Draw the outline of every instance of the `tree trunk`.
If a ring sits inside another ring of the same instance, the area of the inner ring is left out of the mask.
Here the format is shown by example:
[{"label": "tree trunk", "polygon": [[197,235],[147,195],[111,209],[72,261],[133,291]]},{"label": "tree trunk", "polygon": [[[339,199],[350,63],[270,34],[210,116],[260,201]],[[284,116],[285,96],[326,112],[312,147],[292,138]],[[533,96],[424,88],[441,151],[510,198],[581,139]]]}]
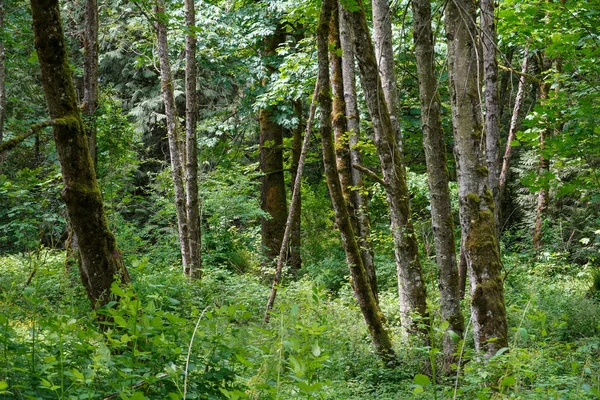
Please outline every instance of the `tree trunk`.
[{"label": "tree trunk", "polygon": [[356,91],[356,84],[354,60],[354,52],[351,29],[348,24],[348,14],[338,3],[340,46],[342,50],[341,67],[344,96],[346,127],[348,134],[348,143],[350,162],[350,179],[352,187],[360,189],[351,191],[351,198],[356,218],[356,234],[358,243],[360,247],[364,266],[367,272],[376,300],[378,299],[377,281],[373,247],[370,238],[371,225],[368,210],[368,197],[363,193],[364,184],[362,174],[354,165],[362,165],[362,158],[360,152],[357,148],[360,136],[360,125]]},{"label": "tree trunk", "polygon": [[483,66],[485,90],[484,94],[485,100],[485,121],[486,143],[486,158],[489,177],[489,186],[494,198],[494,216],[498,231],[499,229],[499,214],[500,210],[499,199],[499,165],[500,161],[499,150],[499,141],[500,133],[499,120],[500,110],[498,92],[498,67],[496,58],[497,46],[497,35],[494,20],[495,16],[494,11],[494,0],[480,0],[480,7],[481,39],[483,59]]},{"label": "tree trunk", "polygon": [[[294,213],[294,217],[292,221],[290,243],[290,247],[288,263],[293,274],[296,274],[301,268],[302,262],[300,249],[301,251],[301,189],[298,193],[297,206],[298,210]],[[293,194],[295,184],[299,170],[299,166],[302,150],[302,133],[304,129],[302,105],[302,100],[298,100],[294,102],[294,109],[299,121],[298,127],[292,131],[292,147],[291,180],[290,190]]]},{"label": "tree trunk", "polygon": [[[546,185],[542,185],[538,193],[534,231],[533,238],[533,247],[536,252],[540,252],[543,242],[543,224],[549,201],[549,191]],[[539,154],[538,175],[541,175],[549,171],[550,161],[545,152],[546,144],[546,139],[548,135],[548,129],[541,129],[539,136]],[[545,82],[541,82],[539,90],[540,91],[539,95],[540,103],[542,104],[548,99],[549,91],[549,84]],[[546,64],[548,60],[543,60],[541,64]]]},{"label": "tree trunk", "polygon": [[498,350],[508,345],[507,336],[507,325],[503,289],[503,283],[500,273],[501,264],[494,212],[494,198],[489,186],[489,176],[486,159],[485,142],[482,130],[476,51],[478,44],[472,40],[477,37],[476,16],[476,3],[469,0],[456,0],[448,3],[446,10],[445,21],[448,46],[448,68],[452,110],[452,116],[458,177],[460,216],[465,255],[468,267],[472,302],[471,306],[474,336],[476,349],[487,357],[494,355]]},{"label": "tree trunk", "polygon": [[[5,45],[3,40],[0,40],[0,145],[3,141],[4,135],[4,128],[6,116],[6,82],[5,49]],[[3,0],[0,0],[0,35],[4,35],[4,7]],[[5,155],[4,157],[4,152],[0,152],[0,174]]]},{"label": "tree trunk", "polygon": [[509,130],[507,141],[504,154],[502,166],[499,179],[499,198],[501,202],[504,196],[509,174],[509,168],[513,149],[511,143],[515,138],[518,125],[518,121],[523,101],[526,79],[527,78],[523,75],[527,73],[528,63],[528,49],[525,47],[523,60],[521,68],[522,75],[519,76],[519,81],[512,115]]},{"label": "tree trunk", "polygon": [[87,130],[88,136],[88,145],[94,166],[96,167],[97,157],[97,142],[96,138],[97,134],[95,116],[98,106],[98,31],[99,29],[97,0],[86,0],[85,9],[85,29],[84,52],[84,73],[83,78],[84,82],[83,111],[87,118],[88,124]]},{"label": "tree trunk", "polygon": [[334,143],[332,132],[331,117],[332,109],[331,90],[329,82],[328,39],[330,22],[334,0],[324,0],[321,11],[317,34],[318,62],[319,68],[318,77],[320,113],[320,131],[322,140],[323,156],[326,178],[332,201],[337,225],[342,237],[342,241],[351,275],[354,293],[362,313],[377,352],[384,361],[390,365],[395,364],[395,354],[392,348],[390,336],[384,325],[383,316],[373,295],[368,276],[363,264],[360,249],[356,240],[337,171]]},{"label": "tree trunk", "polygon": [[80,274],[93,308],[97,308],[109,302],[111,285],[117,280],[124,284],[130,283],[130,277],[122,259],[104,212],[101,194],[96,178],[94,167],[89,151],[84,125],[80,115],[70,69],[69,70],[58,0],[32,0],[31,5],[36,48],[41,70],[41,77],[50,117],[64,121],[53,129],[58,158],[60,162],[64,185],[61,195],[66,204],[68,215],[79,240],[79,248],[81,259]]},{"label": "tree trunk", "polygon": [[375,52],[381,78],[383,93],[385,98],[396,140],[401,150],[402,142],[400,125],[399,120],[399,104],[396,77],[394,66],[394,58],[392,28],[390,9],[388,0],[372,0],[373,38],[375,48]]},{"label": "tree trunk", "polygon": [[[266,253],[267,263],[271,263],[278,256],[284,234],[287,215],[287,204],[285,186],[283,162],[283,128],[273,120],[274,107],[267,107],[259,111],[260,141],[260,169],[263,174],[261,188],[261,208],[271,217],[262,219],[261,229],[262,244]],[[264,51],[264,56],[273,57],[276,53],[277,48],[285,39],[278,28],[275,33],[265,40],[266,47]],[[268,64],[267,69],[271,75],[277,68]]]},{"label": "tree trunk", "polygon": [[374,50],[367,24],[364,6],[361,0],[357,0],[358,8],[350,13],[349,21],[353,29],[355,48],[363,90],[373,125],[374,139],[384,178],[387,200],[390,207],[391,227],[394,242],[402,323],[409,332],[414,330],[411,314],[416,313],[426,317],[426,292],[419,258],[417,241],[410,215],[409,197],[404,160],[398,144],[384,95]]},{"label": "tree trunk", "polygon": [[174,187],[175,199],[183,272],[189,271],[191,260],[189,250],[189,234],[187,221],[186,200],[183,178],[184,141],[180,132],[174,96],[173,84],[168,49],[165,6],[164,0],[157,0],[153,8],[156,19],[155,26],[157,36],[162,95],[164,100],[167,130]]},{"label": "tree trunk", "polygon": [[186,65],[185,82],[186,102],[186,147],[186,167],[185,171],[186,193],[186,205],[188,233],[189,264],[184,272],[186,276],[193,278],[200,278],[202,265],[201,252],[201,236],[198,191],[198,162],[197,139],[197,105],[196,82],[197,77],[195,8],[193,0],[185,0],[184,5],[185,9],[186,39],[185,49]]},{"label": "tree trunk", "polygon": [[[430,197],[432,224],[436,253],[436,260],[439,270],[439,278],[440,302],[442,319],[450,324],[447,328],[462,338],[464,327],[464,321],[460,307],[459,284],[450,196],[448,184],[449,180],[447,167],[443,128],[441,123],[440,100],[437,88],[438,82],[435,74],[433,33],[431,23],[431,0],[412,0],[414,22],[413,28],[421,108],[421,122],[423,133],[423,142],[426,159]],[[457,343],[449,335],[445,333],[443,344],[445,359],[445,369],[450,372],[450,365],[457,361],[456,355]]]}]

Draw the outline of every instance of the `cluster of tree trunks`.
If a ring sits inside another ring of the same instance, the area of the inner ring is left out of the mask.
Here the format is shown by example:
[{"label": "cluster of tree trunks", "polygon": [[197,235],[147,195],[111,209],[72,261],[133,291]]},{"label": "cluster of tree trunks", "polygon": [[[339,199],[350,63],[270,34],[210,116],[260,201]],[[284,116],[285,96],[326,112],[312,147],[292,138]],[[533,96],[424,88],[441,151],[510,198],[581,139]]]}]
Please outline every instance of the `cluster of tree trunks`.
[{"label": "cluster of tree trunks", "polygon": [[198,166],[196,128],[196,64],[195,53],[196,41],[194,3],[189,1],[185,1],[186,43],[186,127],[184,136],[179,125],[177,109],[175,103],[171,66],[168,51],[167,25],[164,0],[157,0],[153,8],[155,17],[155,27],[158,43],[157,47],[160,67],[161,85],[164,103],[173,183],[174,187],[177,220],[183,271],[184,275],[191,278],[199,278],[201,274],[201,256],[200,252],[201,242],[197,177],[198,173]]}]

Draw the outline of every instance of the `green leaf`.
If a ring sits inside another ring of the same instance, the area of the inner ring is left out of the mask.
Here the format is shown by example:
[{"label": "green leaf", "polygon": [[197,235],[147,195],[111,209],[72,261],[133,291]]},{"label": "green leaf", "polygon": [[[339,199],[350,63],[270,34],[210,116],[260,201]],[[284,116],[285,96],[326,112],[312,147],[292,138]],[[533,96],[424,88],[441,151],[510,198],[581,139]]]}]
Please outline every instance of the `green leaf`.
[{"label": "green leaf", "polygon": [[430,379],[428,376],[421,374],[416,374],[413,380],[415,384],[425,387],[430,385],[431,383]]},{"label": "green leaf", "polygon": [[0,391],[6,390],[8,387],[8,385],[6,381],[2,380],[1,382],[0,380]]},{"label": "green leaf", "polygon": [[518,332],[522,340],[527,340],[529,337],[527,330],[524,328],[522,327],[518,329]]},{"label": "green leaf", "polygon": [[118,325],[123,327],[127,327],[127,323],[125,319],[122,317],[118,315],[116,316],[114,316],[114,320]]},{"label": "green leaf", "polygon": [[512,386],[515,385],[516,381],[515,377],[511,375],[512,376],[508,376],[502,379],[501,384],[501,386],[506,387]]},{"label": "green leaf", "polygon": [[312,353],[315,357],[319,357],[321,354],[321,350],[319,346],[318,342],[314,342],[316,343],[312,344],[311,349]]}]

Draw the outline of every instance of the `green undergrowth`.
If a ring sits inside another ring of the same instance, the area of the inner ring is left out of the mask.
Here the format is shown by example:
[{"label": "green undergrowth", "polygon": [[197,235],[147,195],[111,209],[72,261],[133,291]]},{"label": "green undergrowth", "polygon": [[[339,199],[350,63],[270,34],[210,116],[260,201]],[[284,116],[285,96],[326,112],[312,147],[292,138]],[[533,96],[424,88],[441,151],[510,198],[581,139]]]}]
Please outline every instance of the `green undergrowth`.
[{"label": "green undergrowth", "polygon": [[[341,280],[335,293],[306,277],[281,287],[270,324],[262,323],[265,302],[270,288],[255,275],[235,273],[226,269],[206,267],[202,282],[190,283],[181,277],[180,269],[153,266],[150,260],[142,258],[129,263],[134,285],[129,288],[112,287],[121,302],[96,312],[90,309],[76,271],[64,271],[64,252],[41,250],[33,253],[0,257],[0,399],[183,399],[315,399],[591,399],[600,397],[600,305],[587,291],[592,273],[558,274],[549,263],[526,263],[516,257],[506,259],[506,299],[511,334],[510,349],[505,349],[490,360],[478,360],[469,340],[459,346],[462,352],[460,373],[431,380],[431,359],[440,362],[439,341],[445,327],[434,316],[432,336],[434,347],[425,347],[417,338],[405,336],[400,328],[395,290],[381,292],[380,302],[394,336],[400,366],[392,370],[384,368],[376,358],[348,281]],[[431,305],[439,302],[431,292]],[[439,312],[432,306],[433,316]]]}]

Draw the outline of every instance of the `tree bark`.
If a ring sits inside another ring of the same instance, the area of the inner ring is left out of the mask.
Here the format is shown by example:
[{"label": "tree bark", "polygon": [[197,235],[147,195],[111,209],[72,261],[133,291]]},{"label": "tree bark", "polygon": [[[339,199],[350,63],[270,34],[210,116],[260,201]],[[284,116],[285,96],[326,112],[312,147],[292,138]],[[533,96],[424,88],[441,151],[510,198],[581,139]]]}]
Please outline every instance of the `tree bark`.
[{"label": "tree bark", "polygon": [[93,163],[96,168],[97,160],[97,134],[95,117],[98,106],[98,32],[99,28],[97,0],[86,0],[85,9],[85,29],[84,52],[84,73],[83,77],[84,83],[83,112],[86,116],[88,123],[87,131],[88,135],[88,144]]},{"label": "tree bark", "polygon": [[[302,206],[301,195],[301,189],[298,193],[297,206],[298,210],[294,214],[294,218],[292,222],[290,242],[290,247],[288,263],[293,274],[296,274],[301,268],[302,263],[301,252],[301,210]],[[302,100],[298,100],[294,102],[294,109],[299,121],[298,127],[292,130],[292,147],[291,180],[290,190],[293,193],[297,176],[299,172],[299,168],[302,151],[302,133],[305,128],[303,122],[303,111]]]},{"label": "tree bark", "polygon": [[491,357],[500,349],[507,346],[507,326],[502,279],[500,273],[501,264],[494,212],[494,198],[489,186],[489,175],[487,165],[485,143],[482,128],[476,51],[478,44],[474,41],[477,37],[476,16],[476,3],[469,0],[456,0],[448,3],[446,10],[445,21],[448,46],[448,68],[456,158],[458,175],[460,216],[465,255],[469,273],[473,330],[476,349],[487,357]]},{"label": "tree bark", "polygon": [[[259,111],[260,136],[259,140],[260,154],[260,169],[263,174],[261,188],[261,208],[271,217],[262,219],[261,226],[262,245],[266,253],[267,263],[273,262],[278,255],[284,233],[287,216],[287,206],[283,162],[283,128],[273,120],[274,107],[267,107]],[[276,53],[277,48],[284,40],[282,33],[278,30],[265,40],[264,56],[273,57]],[[276,71],[275,67],[268,65],[267,68],[270,74]]]},{"label": "tree bark", "polygon": [[317,34],[318,62],[318,83],[319,89],[318,96],[320,108],[320,131],[322,140],[323,156],[326,178],[335,213],[335,219],[342,238],[342,241],[351,275],[354,294],[357,300],[378,355],[390,366],[395,365],[395,354],[392,348],[390,336],[384,325],[382,313],[373,295],[368,276],[364,267],[360,250],[352,226],[338,175],[331,121],[332,106],[328,56],[328,38],[334,0],[324,0],[321,11]]},{"label": "tree bark", "polygon": [[153,10],[156,19],[155,28],[157,34],[159,63],[161,80],[161,86],[165,110],[170,157],[174,187],[176,211],[177,217],[183,272],[189,271],[191,260],[189,250],[189,230],[187,221],[186,198],[183,175],[184,155],[184,141],[180,132],[174,96],[174,92],[168,48],[165,6],[164,0],[156,0]]},{"label": "tree bark", "polygon": [[[6,76],[5,53],[5,45],[3,40],[0,40],[0,144],[3,144],[4,134],[4,128],[6,116]],[[4,21],[4,12],[5,14],[3,0],[0,0],[0,35],[4,35],[5,28]],[[2,165],[5,158],[4,153],[0,151],[0,172],[1,174]]]},{"label": "tree bark", "polygon": [[379,73],[381,77],[383,92],[385,98],[396,140],[401,150],[402,142],[400,125],[399,120],[399,103],[396,76],[394,68],[394,58],[392,28],[390,9],[388,0],[372,0],[373,36],[376,57],[379,68]]},{"label": "tree bark", "polygon": [[[536,252],[540,252],[543,242],[543,224],[549,201],[549,191],[546,185],[542,185],[538,193],[534,231],[533,238],[533,247]],[[548,135],[548,129],[541,129],[539,136],[539,154],[538,175],[541,175],[549,171],[550,161],[545,153],[546,143],[546,139]],[[548,99],[549,93],[549,83],[542,81],[539,88],[539,95],[540,103],[542,104]],[[541,64],[546,64],[548,60],[544,59]]]},{"label": "tree bark", "polygon": [[355,48],[363,90],[373,125],[374,141],[380,162],[386,189],[387,201],[390,207],[391,227],[395,248],[395,255],[398,279],[401,319],[404,326],[408,331],[416,330],[410,314],[416,313],[423,316],[427,316],[426,293],[418,252],[418,245],[410,215],[409,195],[403,156],[398,144],[384,95],[374,50],[367,24],[364,6],[361,0],[357,0],[358,6],[356,10],[350,13],[349,21],[353,29]]},{"label": "tree bark", "polygon": [[68,63],[58,0],[32,0],[31,5],[36,48],[41,70],[41,78],[50,116],[54,119],[61,119],[63,123],[54,127],[54,136],[58,158],[60,162],[64,185],[61,195],[66,204],[68,215],[79,240],[79,248],[81,259],[80,274],[92,306],[96,309],[109,302],[111,285],[116,281],[126,284],[131,281],[104,213],[101,194],[96,178],[94,167],[90,154],[84,126],[77,103],[76,95]]},{"label": "tree bark", "polygon": [[526,79],[524,74],[527,74],[528,62],[528,49],[525,47],[523,60],[521,68],[522,75],[519,76],[518,88],[516,93],[515,102],[512,114],[507,141],[501,170],[499,180],[499,198],[500,202],[504,196],[509,174],[509,168],[513,149],[511,143],[515,138],[524,95]]},{"label": "tree bark", "polygon": [[185,118],[186,122],[186,144],[185,148],[186,158],[185,180],[186,184],[186,212],[188,231],[189,264],[183,274],[191,278],[200,278],[202,265],[201,250],[201,236],[198,191],[198,161],[197,138],[197,98],[196,87],[197,73],[196,50],[196,37],[195,6],[193,0],[185,0],[184,5],[185,12],[186,36],[185,52],[186,62],[185,84],[186,102]]},{"label": "tree bark", "polygon": [[493,210],[498,231],[499,229],[499,214],[500,210],[499,199],[499,176],[500,172],[499,167],[500,160],[499,151],[500,128],[499,123],[500,110],[498,88],[498,67],[496,58],[497,46],[497,37],[494,19],[495,18],[494,9],[494,0],[480,0],[480,10],[481,36],[483,63],[483,67],[485,90],[484,94],[485,100],[485,121],[486,143],[486,158],[489,177],[489,186],[494,198],[494,206]]},{"label": "tree bark", "polygon": [[347,140],[350,160],[350,180],[352,187],[359,189],[351,191],[351,200],[356,218],[356,234],[362,257],[376,300],[378,299],[377,281],[373,247],[370,238],[371,226],[368,211],[368,197],[363,193],[364,184],[362,174],[354,165],[362,165],[362,158],[360,152],[357,148],[360,136],[360,125],[356,91],[355,60],[351,29],[348,24],[348,14],[338,3],[340,47],[342,51],[341,67],[346,126],[348,136]]},{"label": "tree bark", "polygon": [[[421,120],[430,194],[431,213],[437,264],[439,269],[439,278],[440,302],[442,319],[448,322],[448,328],[462,338],[464,327],[464,319],[460,308],[459,285],[459,278],[456,259],[455,241],[451,206],[444,134],[441,121],[440,100],[437,88],[438,83],[435,73],[433,33],[431,23],[431,0],[412,0],[414,22],[413,29],[421,108]],[[456,352],[458,343],[445,333],[443,343],[445,371],[450,371],[450,365],[457,361]]]},{"label": "tree bark", "polygon": [[276,270],[270,295],[268,300],[264,317],[264,322],[269,322],[270,317],[270,313],[273,307],[277,292],[278,287],[281,281],[282,272],[284,264],[285,257],[288,251],[288,245],[293,234],[294,226],[294,222],[300,213],[301,185],[303,171],[309,148],[312,125],[316,109],[316,102],[318,91],[318,84],[317,82],[313,95],[308,119],[306,127],[306,132],[298,160],[298,165],[296,172],[292,194],[292,198],[289,213],[287,217],[283,239],[277,260]]}]

